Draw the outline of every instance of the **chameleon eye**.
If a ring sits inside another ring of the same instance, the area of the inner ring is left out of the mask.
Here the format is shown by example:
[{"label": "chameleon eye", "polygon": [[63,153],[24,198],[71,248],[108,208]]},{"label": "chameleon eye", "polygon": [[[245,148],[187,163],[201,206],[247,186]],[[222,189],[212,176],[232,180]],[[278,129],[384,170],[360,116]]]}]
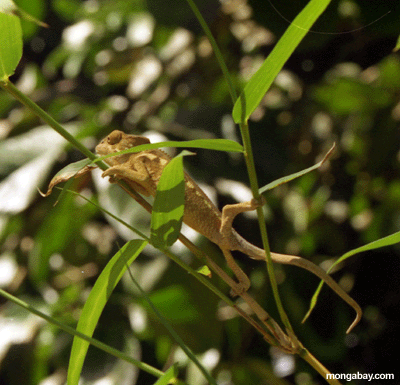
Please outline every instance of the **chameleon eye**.
[{"label": "chameleon eye", "polygon": [[107,139],[109,144],[112,145],[119,143],[122,137],[122,132],[117,130],[115,130],[109,135]]}]

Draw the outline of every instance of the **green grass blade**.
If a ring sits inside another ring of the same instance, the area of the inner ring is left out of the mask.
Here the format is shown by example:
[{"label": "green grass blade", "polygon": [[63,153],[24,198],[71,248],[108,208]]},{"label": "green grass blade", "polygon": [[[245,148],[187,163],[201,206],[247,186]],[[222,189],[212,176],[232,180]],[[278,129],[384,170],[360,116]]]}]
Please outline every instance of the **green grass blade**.
[{"label": "green grass blade", "polygon": [[116,153],[105,155],[94,160],[94,162],[98,162],[110,157],[117,156],[130,153],[136,153],[142,151],[154,149],[163,147],[192,148],[199,148],[211,150],[231,152],[243,152],[243,148],[242,145],[234,141],[226,139],[196,139],[198,140],[184,141],[172,141],[153,143],[141,145],[125,150]]},{"label": "green grass blade", "polygon": [[4,13],[0,12],[0,81],[6,81],[14,72],[22,56],[22,31],[20,21],[18,17],[12,14]]},{"label": "green grass blade", "polygon": [[[341,262],[360,252],[369,251],[379,248],[392,245],[400,242],[400,231],[385,237],[369,243],[368,244],[352,250],[346,253],[342,256],[329,268],[328,273],[337,265]],[[303,322],[308,318],[315,306],[317,301],[318,297],[323,285],[323,281],[321,281],[319,285],[310,302],[310,306],[308,311],[302,321]]]},{"label": "green grass blade", "polygon": [[270,183],[259,189],[259,193],[262,194],[267,191],[272,189],[280,185],[288,182],[292,180],[300,177],[320,167],[327,159],[331,154],[335,147],[335,143],[321,161],[316,164],[315,165],[303,170],[278,179]]},{"label": "green grass blade", "polygon": [[158,248],[163,249],[170,246],[176,241],[179,236],[184,212],[185,185],[183,165],[183,155],[188,154],[187,150],[183,152],[169,162],[164,169],[157,187],[157,191],[153,206],[151,221],[151,234],[150,238],[151,244]]},{"label": "green grass blade", "polygon": [[[126,243],[121,249],[109,262],[100,275],[92,289],[82,311],[77,327],[77,331],[91,337],[93,333],[103,309],[113,290],[121,278],[127,267],[140,253],[146,245],[148,241],[140,240],[133,240]],[[77,385],[79,380],[84,361],[89,345],[87,341],[75,337],[73,343],[69,364],[67,380],[67,385]]]},{"label": "green grass blade", "polygon": [[331,0],[311,0],[290,25],[284,34],[278,42],[271,53],[260,68],[252,77],[245,87],[243,92],[236,102],[233,109],[233,118],[236,124],[247,121],[249,117],[257,107],[281,69],[311,27],[329,4]]}]

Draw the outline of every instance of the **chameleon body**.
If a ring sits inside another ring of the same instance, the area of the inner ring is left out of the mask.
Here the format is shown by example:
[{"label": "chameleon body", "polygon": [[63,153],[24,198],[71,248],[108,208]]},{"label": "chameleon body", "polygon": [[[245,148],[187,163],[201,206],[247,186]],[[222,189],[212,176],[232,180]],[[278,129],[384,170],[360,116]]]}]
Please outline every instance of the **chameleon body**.
[{"label": "chameleon body", "polygon": [[[265,251],[248,242],[233,229],[232,224],[234,217],[241,212],[253,210],[259,205],[254,201],[225,206],[221,213],[203,191],[193,180],[190,176],[185,173],[185,202],[183,222],[219,246],[223,252],[229,266],[240,282],[234,291],[237,295],[249,288],[250,282],[247,276],[235,262],[230,252],[236,250],[241,252],[256,260],[265,260]],[[171,160],[170,156],[160,149],[154,149],[107,158],[104,160],[110,167],[101,176],[111,176],[111,182],[122,178],[132,189],[145,196],[155,196],[158,182],[165,166]],[[359,306],[322,268],[303,258],[297,256],[275,253],[271,252],[271,257],[274,262],[284,264],[294,265],[308,270],[323,280],[357,312],[357,316],[349,330],[361,319],[361,310]],[[122,151],[139,145],[151,143],[149,139],[145,137],[125,134],[121,131],[115,130],[101,141],[96,148],[96,153],[101,156]]]}]

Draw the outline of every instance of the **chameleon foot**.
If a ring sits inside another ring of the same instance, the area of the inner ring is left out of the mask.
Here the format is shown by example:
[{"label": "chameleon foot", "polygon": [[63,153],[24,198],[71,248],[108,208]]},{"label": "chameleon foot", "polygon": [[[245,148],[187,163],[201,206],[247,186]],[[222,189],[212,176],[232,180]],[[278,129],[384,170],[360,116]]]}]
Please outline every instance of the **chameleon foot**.
[{"label": "chameleon foot", "polygon": [[244,293],[248,291],[250,285],[245,284],[247,283],[240,282],[239,283],[235,283],[235,285],[233,286],[231,286],[230,295],[231,297],[235,297],[239,296]]}]

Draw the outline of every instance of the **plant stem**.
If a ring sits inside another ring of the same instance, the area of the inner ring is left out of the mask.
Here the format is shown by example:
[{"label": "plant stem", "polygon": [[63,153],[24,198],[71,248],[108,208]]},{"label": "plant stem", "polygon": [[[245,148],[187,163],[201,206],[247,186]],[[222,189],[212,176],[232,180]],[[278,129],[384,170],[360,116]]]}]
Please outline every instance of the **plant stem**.
[{"label": "plant stem", "polygon": [[341,384],[337,379],[329,378],[328,379],[327,374],[331,374],[329,370],[310,353],[306,348],[302,347],[302,348],[299,352],[299,356],[301,357],[313,367],[329,384],[334,385],[341,385]]},{"label": "plant stem", "polygon": [[[276,280],[271,255],[264,214],[262,207],[261,206],[257,208],[258,220],[259,226],[266,257],[267,269],[274,297],[282,321],[287,329],[294,335],[294,333],[288,317],[284,309],[280,298]],[[252,149],[249,130],[247,122],[242,122],[240,125],[241,134],[244,148],[244,155],[248,172],[253,197],[257,200],[261,199],[259,192],[259,190]]]}]

